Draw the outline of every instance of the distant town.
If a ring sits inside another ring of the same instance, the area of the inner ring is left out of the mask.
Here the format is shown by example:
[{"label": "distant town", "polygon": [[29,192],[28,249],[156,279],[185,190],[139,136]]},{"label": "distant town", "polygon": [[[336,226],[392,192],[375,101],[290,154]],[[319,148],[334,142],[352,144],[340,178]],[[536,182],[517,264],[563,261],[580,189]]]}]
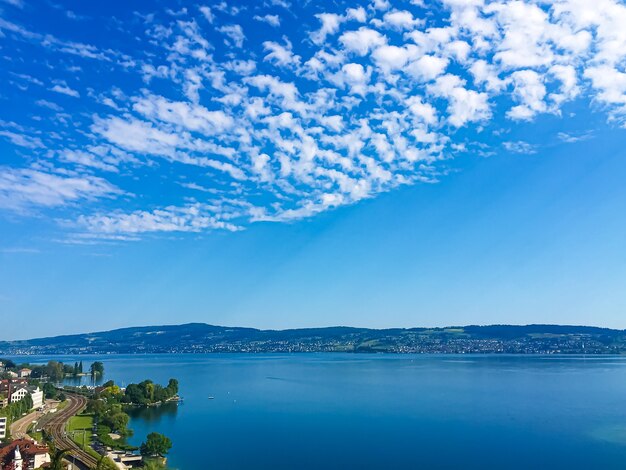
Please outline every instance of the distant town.
[{"label": "distant town", "polygon": [[439,328],[377,329],[338,327],[280,330],[262,330],[250,328],[234,328],[195,323],[191,324],[128,328],[102,332],[19,341],[0,342],[0,354],[11,355],[104,354],[189,353],[262,353],[313,352],[462,354],[626,354],[626,331],[604,328],[581,326],[539,325],[516,326],[512,325],[474,326]]}]

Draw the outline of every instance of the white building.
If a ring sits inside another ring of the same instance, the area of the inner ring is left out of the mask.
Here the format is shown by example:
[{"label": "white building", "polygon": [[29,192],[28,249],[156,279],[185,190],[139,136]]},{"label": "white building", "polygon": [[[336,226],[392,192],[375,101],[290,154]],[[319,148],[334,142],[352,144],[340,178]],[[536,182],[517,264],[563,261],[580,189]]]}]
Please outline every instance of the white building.
[{"label": "white building", "polygon": [[5,417],[0,417],[0,439],[4,439],[6,438],[7,424],[7,418]]},{"label": "white building", "polygon": [[8,376],[11,378],[17,378],[18,376],[18,374],[16,372],[12,371],[7,371]]},{"label": "white building", "polygon": [[37,409],[43,406],[44,402],[44,394],[42,390],[38,387],[35,390],[30,392],[33,404],[33,409]]},{"label": "white building", "polygon": [[29,392],[26,387],[21,387],[14,391],[13,391],[9,397],[9,402],[11,403],[15,403],[21,401],[25,396],[29,394]]},{"label": "white building", "polygon": [[27,368],[23,368],[18,371],[18,375],[21,379],[22,378],[30,377],[32,370]]},{"label": "white building", "polygon": [[21,387],[16,390],[12,392],[9,398],[9,403],[15,403],[20,401],[30,394],[33,402],[33,408],[38,408],[43,406],[44,400],[44,395],[42,390],[38,387],[34,390],[30,390],[26,387]]}]

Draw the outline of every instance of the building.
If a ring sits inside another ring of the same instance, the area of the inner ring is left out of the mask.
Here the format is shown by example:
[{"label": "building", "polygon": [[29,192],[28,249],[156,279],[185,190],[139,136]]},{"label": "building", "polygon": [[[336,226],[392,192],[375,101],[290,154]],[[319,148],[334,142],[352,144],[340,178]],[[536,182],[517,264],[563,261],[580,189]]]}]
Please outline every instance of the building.
[{"label": "building", "polygon": [[31,387],[30,393],[32,400],[34,409],[37,409],[43,406],[44,402],[44,394],[42,390],[38,387],[35,387],[37,388],[33,390]]},{"label": "building", "polygon": [[16,372],[12,371],[7,371],[7,373],[9,376],[9,377],[13,378],[17,378],[18,376],[18,374]]},{"label": "building", "polygon": [[7,418],[5,417],[0,417],[0,439],[4,439],[6,438],[7,428]]},{"label": "building", "polygon": [[3,361],[0,361],[0,372],[3,372],[5,369],[5,365]]},{"label": "building", "polygon": [[11,395],[15,390],[19,388],[26,387],[28,383],[27,379],[19,378],[8,379],[0,380],[0,408],[8,405],[11,401]]},{"label": "building", "polygon": [[38,408],[44,405],[44,396],[43,392],[39,387],[35,388],[29,387],[27,379],[21,378],[17,379],[7,379],[0,381],[0,396],[4,397],[4,399],[0,399],[0,403],[6,401],[5,405],[21,401],[26,395],[30,395],[33,401],[33,408]]},{"label": "building", "polygon": [[25,396],[30,394],[27,388],[25,387],[21,387],[14,389],[9,396],[9,403],[15,403],[21,401]]},{"label": "building", "polygon": [[23,368],[18,371],[18,377],[23,378],[30,377],[32,370],[27,368]]},{"label": "building", "polygon": [[50,462],[49,450],[46,446],[40,445],[35,441],[25,439],[21,439],[12,442],[0,448],[0,470],[32,470],[37,469]]}]

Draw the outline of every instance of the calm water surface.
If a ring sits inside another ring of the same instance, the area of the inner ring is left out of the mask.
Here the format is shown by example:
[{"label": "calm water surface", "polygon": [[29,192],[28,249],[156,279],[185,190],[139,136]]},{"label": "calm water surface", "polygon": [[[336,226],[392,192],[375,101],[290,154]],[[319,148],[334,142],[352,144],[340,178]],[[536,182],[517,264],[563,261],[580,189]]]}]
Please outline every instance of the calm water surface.
[{"label": "calm water surface", "polygon": [[[153,430],[166,434],[175,443],[168,460],[173,468],[184,470],[206,469],[435,468],[626,468],[626,357],[442,356],[315,354],[270,355],[197,355],[107,356],[96,358],[105,362],[106,378],[124,384],[150,378],[163,384],[171,377],[179,379],[184,404],[134,412],[130,425],[136,433],[130,442],[137,445]],[[67,362],[82,359],[88,365],[95,356],[56,357]]]}]

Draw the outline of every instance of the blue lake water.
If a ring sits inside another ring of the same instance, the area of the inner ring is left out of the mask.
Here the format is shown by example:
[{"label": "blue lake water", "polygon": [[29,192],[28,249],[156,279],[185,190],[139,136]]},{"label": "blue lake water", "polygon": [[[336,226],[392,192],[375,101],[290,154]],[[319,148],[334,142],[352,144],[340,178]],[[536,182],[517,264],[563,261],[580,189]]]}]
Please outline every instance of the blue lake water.
[{"label": "blue lake water", "polygon": [[[183,470],[207,469],[434,468],[576,468],[595,469],[626,468],[626,357],[428,356],[329,354],[254,355],[236,354],[197,355],[103,356],[106,378],[124,384],[150,378],[165,385],[170,376],[179,380],[184,404],[134,412],[130,425],[136,433],[130,442],[138,445],[150,431],[163,432],[175,443],[168,459],[171,467]],[[82,359],[87,366],[95,356],[56,357],[70,363]]]}]

